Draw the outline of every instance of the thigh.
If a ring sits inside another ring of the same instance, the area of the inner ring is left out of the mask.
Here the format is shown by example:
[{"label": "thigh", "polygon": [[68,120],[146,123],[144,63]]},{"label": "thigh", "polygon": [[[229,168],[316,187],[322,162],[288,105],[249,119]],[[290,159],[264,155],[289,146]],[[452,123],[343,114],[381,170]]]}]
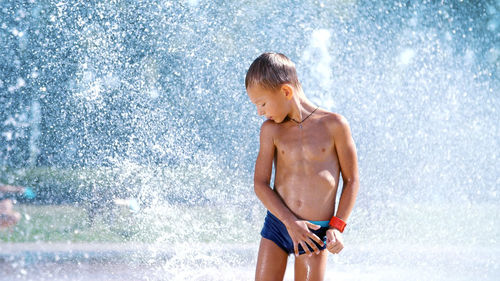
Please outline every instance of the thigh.
[{"label": "thigh", "polygon": [[258,256],[255,278],[256,281],[263,281],[268,280],[272,281],[279,280],[283,280],[284,275],[287,263],[288,255],[285,251],[278,246],[272,241],[265,238],[261,238]]},{"label": "thigh", "polygon": [[3,228],[7,228],[15,225],[20,220],[21,216],[19,213],[15,212],[7,214],[0,214],[0,229]]},{"label": "thigh", "polygon": [[6,213],[10,212],[13,208],[13,205],[12,200],[8,199],[2,199],[4,200],[0,200],[0,213]]},{"label": "thigh", "polygon": [[319,255],[313,254],[309,257],[307,254],[303,254],[295,258],[295,281],[305,280],[312,281],[323,281],[325,272],[328,254],[328,250],[322,250]]}]

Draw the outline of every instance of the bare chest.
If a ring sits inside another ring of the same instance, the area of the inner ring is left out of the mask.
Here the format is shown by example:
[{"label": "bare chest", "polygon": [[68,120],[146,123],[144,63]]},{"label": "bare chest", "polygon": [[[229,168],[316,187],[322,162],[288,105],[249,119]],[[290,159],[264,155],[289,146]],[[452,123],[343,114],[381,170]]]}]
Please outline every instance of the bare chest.
[{"label": "bare chest", "polygon": [[304,161],[321,161],[331,158],[334,154],[334,141],[333,136],[329,133],[327,129],[321,126],[314,126],[299,128],[299,126],[291,126],[280,130],[279,136],[275,141],[277,156],[282,160],[287,162]]}]

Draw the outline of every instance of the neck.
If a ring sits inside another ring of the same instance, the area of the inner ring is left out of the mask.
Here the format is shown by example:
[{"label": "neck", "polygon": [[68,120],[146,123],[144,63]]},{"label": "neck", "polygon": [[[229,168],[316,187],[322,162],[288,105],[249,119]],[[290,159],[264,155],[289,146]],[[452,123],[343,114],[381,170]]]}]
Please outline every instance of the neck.
[{"label": "neck", "polygon": [[317,107],[302,94],[297,94],[299,95],[294,95],[291,102],[291,109],[288,115],[287,116],[297,122],[301,122],[305,117],[311,114]]}]

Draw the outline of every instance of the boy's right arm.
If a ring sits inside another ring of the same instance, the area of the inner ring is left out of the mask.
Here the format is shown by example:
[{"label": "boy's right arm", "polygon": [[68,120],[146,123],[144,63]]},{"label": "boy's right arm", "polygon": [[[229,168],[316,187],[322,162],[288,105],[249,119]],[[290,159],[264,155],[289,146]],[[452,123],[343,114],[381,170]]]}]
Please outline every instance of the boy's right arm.
[{"label": "boy's right arm", "polygon": [[10,185],[4,185],[0,183],[0,192],[18,193],[20,193],[24,191],[24,188],[22,187]]},{"label": "boy's right arm", "polygon": [[300,244],[307,254],[309,248],[305,246],[306,242],[318,255],[319,250],[316,246],[310,239],[315,240],[319,245],[323,245],[323,241],[307,228],[319,229],[319,226],[312,224],[308,221],[300,220],[293,214],[274,191],[270,188],[270,180],[272,172],[272,167],[276,149],[274,143],[273,137],[275,133],[275,122],[268,120],[262,124],[260,135],[260,147],[255,166],[254,181],[254,190],[257,196],[268,210],[285,224],[294,244],[295,255],[298,255],[298,245]]}]

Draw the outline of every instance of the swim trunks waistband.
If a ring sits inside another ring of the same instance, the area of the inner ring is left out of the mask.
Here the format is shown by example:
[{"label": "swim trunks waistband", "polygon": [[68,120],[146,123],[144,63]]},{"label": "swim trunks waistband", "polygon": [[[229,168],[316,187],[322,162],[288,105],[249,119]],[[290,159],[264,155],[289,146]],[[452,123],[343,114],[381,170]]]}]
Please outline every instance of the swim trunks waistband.
[{"label": "swim trunks waistband", "polygon": [[308,221],[314,224],[319,225],[322,227],[329,227],[329,221]]}]

